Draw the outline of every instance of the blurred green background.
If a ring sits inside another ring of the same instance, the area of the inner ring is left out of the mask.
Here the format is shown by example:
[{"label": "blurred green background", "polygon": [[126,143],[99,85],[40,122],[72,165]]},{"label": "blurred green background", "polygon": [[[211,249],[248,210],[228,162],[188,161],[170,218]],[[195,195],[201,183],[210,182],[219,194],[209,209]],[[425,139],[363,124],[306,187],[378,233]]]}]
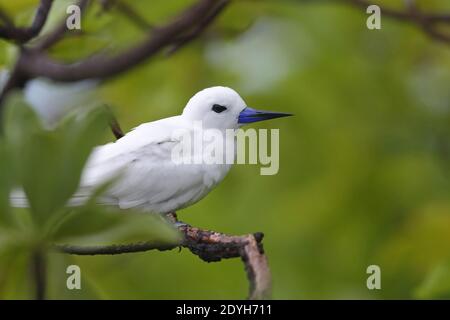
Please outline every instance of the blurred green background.
[{"label": "blurred green background", "polygon": [[[366,29],[366,15],[362,10],[332,1],[268,1],[233,1],[205,35],[170,57],[161,55],[101,86],[98,91],[98,99],[111,105],[123,129],[127,131],[139,124],[180,113],[187,100],[198,90],[215,85],[230,86],[240,93],[250,107],[296,113],[295,117],[268,122],[257,127],[280,128],[280,172],[273,176],[260,176],[258,165],[236,165],[220,186],[199,203],[178,213],[180,219],[196,226],[232,234],[243,234],[258,231],[265,232],[264,245],[273,275],[273,297],[277,299],[335,299],[450,298],[450,45],[433,41],[413,25],[382,16],[382,30]],[[49,298],[184,299],[246,298],[248,284],[242,263],[236,259],[207,264],[184,249],[167,252],[150,252],[109,257],[70,257],[52,254],[49,267]],[[101,14],[98,5],[93,4],[82,24],[86,37],[70,37],[53,50],[53,56],[70,61],[104,47],[112,51],[126,47],[142,38],[145,34],[116,10]],[[162,23],[194,1],[125,1],[154,24]],[[13,14],[17,23],[28,24],[38,1],[19,0],[0,5]],[[17,268],[15,283],[2,291],[0,298],[30,298],[25,279]],[[66,266],[75,263],[82,269],[82,291],[66,290]],[[366,268],[373,263],[381,267],[381,290],[368,290]],[[14,46],[0,40],[0,67],[10,68],[16,56]],[[450,12],[450,2],[442,0],[416,1],[429,11]],[[53,22],[65,13],[65,7],[70,1],[58,0],[51,16]],[[384,4],[400,6],[403,1],[380,1]]]}]

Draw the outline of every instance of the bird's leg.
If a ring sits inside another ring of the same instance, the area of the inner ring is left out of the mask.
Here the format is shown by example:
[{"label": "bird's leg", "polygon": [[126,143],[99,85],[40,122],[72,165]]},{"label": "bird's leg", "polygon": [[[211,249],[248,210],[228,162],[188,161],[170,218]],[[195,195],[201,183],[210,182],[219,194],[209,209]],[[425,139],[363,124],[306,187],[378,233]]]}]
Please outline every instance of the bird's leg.
[{"label": "bird's leg", "polygon": [[[190,225],[180,221],[178,221],[176,212],[171,212],[164,215],[163,215],[165,219],[175,227],[175,228],[180,229],[183,227],[190,227]],[[181,251],[182,247],[183,246],[179,246],[179,252]]]},{"label": "bird's leg", "polygon": [[172,212],[165,214],[165,218],[170,222],[174,224],[175,223],[178,221],[176,212]]},{"label": "bird's leg", "polygon": [[185,227],[189,227],[190,225],[188,224],[178,220],[176,212],[169,212],[171,213],[165,214],[165,218],[177,228]]}]

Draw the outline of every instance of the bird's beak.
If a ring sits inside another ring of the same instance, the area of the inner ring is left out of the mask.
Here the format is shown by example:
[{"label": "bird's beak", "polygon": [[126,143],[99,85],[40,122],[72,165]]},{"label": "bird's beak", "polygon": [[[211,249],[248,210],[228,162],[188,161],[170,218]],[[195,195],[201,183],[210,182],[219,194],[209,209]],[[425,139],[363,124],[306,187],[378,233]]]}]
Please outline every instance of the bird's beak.
[{"label": "bird's beak", "polygon": [[291,116],[294,114],[284,113],[274,112],[268,111],[258,110],[248,107],[245,108],[245,109],[240,112],[238,119],[238,123],[241,124],[251,123],[261,121],[277,118]]}]

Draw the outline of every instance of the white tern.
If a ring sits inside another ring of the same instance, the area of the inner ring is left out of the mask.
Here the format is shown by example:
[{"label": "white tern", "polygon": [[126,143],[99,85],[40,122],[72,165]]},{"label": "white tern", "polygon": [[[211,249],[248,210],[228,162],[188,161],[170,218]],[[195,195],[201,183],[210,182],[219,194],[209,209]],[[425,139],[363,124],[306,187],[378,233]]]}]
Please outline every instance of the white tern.
[{"label": "white tern", "polygon": [[[238,93],[228,87],[212,87],[200,91],[191,98],[180,115],[142,124],[118,140],[95,148],[90,156],[83,172],[79,188],[67,205],[72,206],[83,205],[98,187],[119,174],[118,178],[97,201],[101,204],[115,206],[124,209],[135,208],[145,211],[164,214],[178,210],[194,204],[205,196],[225,178],[232,164],[178,164],[173,161],[173,149],[180,145],[180,140],[175,137],[174,132],[181,129],[192,134],[197,129],[195,123],[201,122],[203,130],[213,129],[223,133],[228,129],[235,130],[244,124],[286,116],[291,114],[256,110],[248,107]],[[15,206],[27,206],[26,197],[22,191],[14,191],[11,195],[11,203]]]}]

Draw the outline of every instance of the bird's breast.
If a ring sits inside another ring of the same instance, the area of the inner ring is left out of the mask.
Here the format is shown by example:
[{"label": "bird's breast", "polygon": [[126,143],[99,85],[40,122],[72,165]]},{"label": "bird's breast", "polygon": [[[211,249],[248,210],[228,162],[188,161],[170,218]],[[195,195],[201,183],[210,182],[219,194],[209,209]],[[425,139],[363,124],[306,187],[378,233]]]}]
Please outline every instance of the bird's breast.
[{"label": "bird's breast", "polygon": [[212,188],[222,181],[225,177],[229,171],[231,167],[231,164],[208,164],[210,165],[205,165],[205,167],[203,171],[203,182],[206,187],[211,188]]}]

